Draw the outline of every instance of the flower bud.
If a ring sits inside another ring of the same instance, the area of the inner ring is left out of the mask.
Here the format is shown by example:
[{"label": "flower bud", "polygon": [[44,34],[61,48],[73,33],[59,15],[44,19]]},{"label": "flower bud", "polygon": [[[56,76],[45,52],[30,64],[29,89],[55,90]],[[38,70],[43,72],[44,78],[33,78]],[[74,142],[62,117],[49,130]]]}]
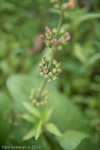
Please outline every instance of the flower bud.
[{"label": "flower bud", "polygon": [[48,79],[48,82],[52,82],[53,81],[50,77],[50,79]]},{"label": "flower bud", "polygon": [[49,76],[52,77],[53,75],[53,73],[51,72],[49,72]]},{"label": "flower bud", "polygon": [[48,70],[46,70],[42,71],[46,74],[48,73]]},{"label": "flower bud", "polygon": [[60,33],[61,35],[64,34],[64,29],[61,29]]},{"label": "flower bud", "polygon": [[61,63],[58,63],[56,66],[56,68],[59,68],[61,65]]},{"label": "flower bud", "polygon": [[39,65],[39,69],[40,69],[44,66],[43,65],[41,62]]},{"label": "flower bud", "polygon": [[40,72],[40,76],[43,76],[45,74],[42,72]]},{"label": "flower bud", "polygon": [[38,102],[37,101],[36,106],[40,106],[40,103]]},{"label": "flower bud", "polygon": [[59,43],[58,42],[56,38],[52,40],[54,44],[54,47],[57,47],[55,46]]},{"label": "flower bud", "polygon": [[61,69],[57,69],[57,73],[60,73],[61,71]]},{"label": "flower bud", "polygon": [[43,34],[41,34],[40,37],[41,39],[45,40],[45,38]]},{"label": "flower bud", "polygon": [[50,46],[50,41],[48,40],[45,41],[46,46]]},{"label": "flower bud", "polygon": [[48,78],[48,74],[45,74],[44,77],[45,78],[47,79]]},{"label": "flower bud", "polygon": [[57,61],[55,59],[53,62],[53,65],[56,65],[57,63]]},{"label": "flower bud", "polygon": [[48,100],[46,100],[45,99],[44,104],[47,104],[48,102]]},{"label": "flower bud", "polygon": [[38,101],[35,99],[34,98],[32,102],[35,103]]},{"label": "flower bud", "polygon": [[58,41],[60,43],[62,43],[62,39],[60,37]]},{"label": "flower bud", "polygon": [[70,34],[66,39],[66,41],[69,41],[71,37]]},{"label": "flower bud", "polygon": [[53,76],[53,80],[56,80],[58,78],[55,76]]},{"label": "flower bud", "polygon": [[55,67],[53,70],[53,73],[56,73],[57,71],[57,69]]},{"label": "flower bud", "polygon": [[67,32],[65,32],[63,36],[69,36],[69,33]]},{"label": "flower bud", "polygon": [[57,33],[57,29],[55,28],[54,27],[52,31],[55,35]]},{"label": "flower bud", "polygon": [[43,56],[43,60],[45,61],[46,57],[47,56]]},{"label": "flower bud", "polygon": [[59,45],[58,48],[58,50],[62,50],[62,45]]},{"label": "flower bud", "polygon": [[44,69],[47,70],[47,66],[44,66]]},{"label": "flower bud", "polygon": [[63,3],[61,7],[64,11],[67,7],[67,3]]},{"label": "flower bud", "polygon": [[55,9],[59,9],[59,4],[55,4],[54,7]]}]

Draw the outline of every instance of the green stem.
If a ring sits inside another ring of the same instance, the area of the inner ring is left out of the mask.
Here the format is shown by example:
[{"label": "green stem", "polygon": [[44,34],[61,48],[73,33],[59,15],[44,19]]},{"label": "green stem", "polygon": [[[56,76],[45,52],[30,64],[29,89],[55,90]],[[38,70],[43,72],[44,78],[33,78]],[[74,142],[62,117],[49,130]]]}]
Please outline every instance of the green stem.
[{"label": "green stem", "polygon": [[[58,24],[56,36],[55,38],[58,36],[60,29],[63,19],[63,11],[61,9],[61,12]],[[55,49],[52,49],[51,55],[48,67],[48,69],[49,71],[52,65],[53,60],[55,53]],[[47,79],[45,79],[41,87],[39,94],[37,98],[37,100],[39,100],[44,89],[47,82]]]}]

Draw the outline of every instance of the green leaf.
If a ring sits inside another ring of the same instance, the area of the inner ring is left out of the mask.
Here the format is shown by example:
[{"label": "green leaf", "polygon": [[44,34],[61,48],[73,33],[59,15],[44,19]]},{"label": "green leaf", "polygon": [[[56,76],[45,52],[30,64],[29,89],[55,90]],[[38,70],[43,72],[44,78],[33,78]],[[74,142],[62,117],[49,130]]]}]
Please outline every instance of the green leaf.
[{"label": "green leaf", "polygon": [[46,123],[46,127],[47,131],[48,131],[53,134],[57,136],[62,136],[62,134],[56,125],[55,125],[51,123],[47,124]]},{"label": "green leaf", "polygon": [[27,110],[29,112],[32,114],[37,117],[41,117],[41,115],[38,109],[31,104],[26,102],[23,103],[24,106]]},{"label": "green leaf", "polygon": [[33,116],[27,114],[23,114],[22,116],[21,114],[21,118],[22,118],[27,121],[31,123],[34,123],[35,122],[35,118],[34,120]]},{"label": "green leaf", "polygon": [[47,109],[45,110],[44,110],[42,114],[42,117],[47,123],[50,119],[53,111],[50,109],[49,110]]},{"label": "green leaf", "polygon": [[37,140],[39,137],[42,131],[42,121],[41,120],[37,123],[35,131],[35,139]]},{"label": "green leaf", "polygon": [[1,91],[0,94],[0,145],[3,145],[7,139],[10,133],[11,129],[11,124],[8,122],[11,121],[12,115],[11,117],[12,107],[12,103],[11,99],[8,94],[4,91]]},{"label": "green leaf", "polygon": [[11,50],[11,54],[19,54],[24,52],[24,51],[20,49],[16,49],[12,51]]},{"label": "green leaf", "polygon": [[62,136],[58,138],[57,138],[61,146],[64,150],[72,150],[76,149],[76,147],[85,139],[90,137],[86,134],[81,132],[69,130],[70,131],[68,131],[64,134],[62,135],[64,136]]},{"label": "green leaf", "polygon": [[75,22],[75,25],[78,25],[82,22],[86,20],[95,19],[96,19],[100,18],[100,13],[86,13],[88,14],[81,15],[78,17],[77,18]]},{"label": "green leaf", "polygon": [[23,138],[24,142],[26,140],[28,140],[35,136],[35,132],[34,128],[30,130]]},{"label": "green leaf", "polygon": [[74,53],[77,58],[83,63],[86,62],[86,59],[84,54],[83,51],[82,47],[78,44],[75,44],[74,49],[75,47],[74,51],[75,49]]},{"label": "green leaf", "polygon": [[[48,96],[49,94],[49,98],[48,109],[51,109],[52,107],[53,112],[52,116],[51,114],[50,122],[57,124],[58,128],[63,132],[67,131],[66,130],[66,129],[70,129],[82,131],[87,131],[91,130],[89,129],[85,120],[81,113],[78,109],[69,99],[65,97],[60,93],[57,90],[56,82],[55,82],[46,86],[49,91]],[[28,76],[18,75],[11,76],[7,81],[7,85],[8,89],[14,100],[16,105],[16,109],[18,109],[20,113],[20,111],[25,111],[22,106],[22,102],[27,101],[29,101],[30,90],[28,93],[27,88],[27,87],[36,88],[36,91],[38,91],[38,89],[41,85],[43,81],[38,74],[38,69],[36,70]],[[47,106],[42,106],[41,109],[43,109],[43,110],[47,108]]]}]

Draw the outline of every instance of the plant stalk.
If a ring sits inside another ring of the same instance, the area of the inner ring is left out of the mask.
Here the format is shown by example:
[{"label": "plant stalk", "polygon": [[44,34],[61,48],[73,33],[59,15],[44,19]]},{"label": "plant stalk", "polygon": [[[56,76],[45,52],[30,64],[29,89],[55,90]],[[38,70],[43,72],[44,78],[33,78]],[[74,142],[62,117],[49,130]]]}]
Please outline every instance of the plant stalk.
[{"label": "plant stalk", "polygon": [[[58,36],[62,23],[63,19],[63,10],[61,10],[61,12],[58,24],[57,31],[55,38]],[[47,79],[44,79],[44,81],[42,85],[39,93],[37,98],[38,102],[44,89],[47,82]],[[55,49],[52,49],[51,55],[48,67],[48,69],[49,71],[52,65],[53,60],[55,53]]]}]

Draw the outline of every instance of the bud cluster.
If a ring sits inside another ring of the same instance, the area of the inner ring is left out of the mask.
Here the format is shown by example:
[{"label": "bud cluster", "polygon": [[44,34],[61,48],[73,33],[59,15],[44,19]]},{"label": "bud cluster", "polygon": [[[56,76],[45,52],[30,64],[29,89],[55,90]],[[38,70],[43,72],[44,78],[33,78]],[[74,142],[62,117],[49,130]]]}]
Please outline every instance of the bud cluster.
[{"label": "bud cluster", "polygon": [[54,28],[52,30],[48,27],[45,27],[45,35],[40,35],[40,38],[44,40],[44,42],[46,45],[47,46],[53,49],[63,50],[62,49],[64,44],[65,45],[66,45],[70,39],[71,36],[70,36],[68,32],[65,32],[62,30],[61,29],[56,39],[57,30],[58,29]]},{"label": "bud cluster", "polygon": [[73,8],[75,6],[74,1],[75,0],[68,0],[66,3],[66,0],[64,0],[62,4],[61,3],[60,4],[61,0],[51,0],[51,4],[52,3],[55,5],[53,6],[55,9],[59,9],[62,8],[64,10],[68,8],[68,7]]},{"label": "bud cluster", "polygon": [[59,63],[55,60],[54,59],[51,67],[49,71],[48,67],[50,59],[51,58],[46,58],[46,56],[44,56],[42,61],[43,62],[39,64],[40,76],[43,76],[46,80],[47,78],[48,82],[52,82],[52,81],[57,79],[57,74],[58,76],[60,72],[61,74],[61,63]]},{"label": "bud cluster", "polygon": [[37,106],[42,106],[48,103],[49,98],[48,97],[48,90],[46,90],[42,93],[40,101],[39,99],[38,101],[36,97],[36,93],[35,89],[33,89],[31,90],[30,99],[32,100],[32,104],[33,103]]}]

